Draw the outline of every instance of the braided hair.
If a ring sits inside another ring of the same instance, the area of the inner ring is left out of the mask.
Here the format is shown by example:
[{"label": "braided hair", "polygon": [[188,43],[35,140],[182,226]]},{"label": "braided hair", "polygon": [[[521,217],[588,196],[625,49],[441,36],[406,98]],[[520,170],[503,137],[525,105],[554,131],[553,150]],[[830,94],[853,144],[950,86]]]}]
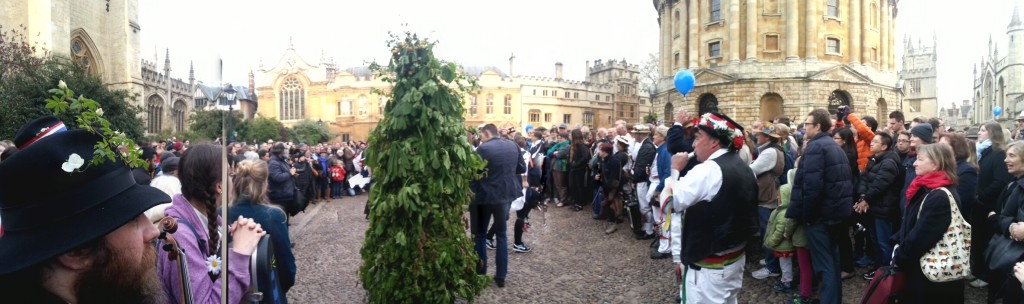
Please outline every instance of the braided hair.
[{"label": "braided hair", "polygon": [[208,144],[201,144],[190,148],[180,160],[179,169],[179,179],[181,183],[183,196],[194,206],[201,206],[205,208],[207,219],[207,230],[209,238],[208,245],[208,253],[213,254],[219,249],[220,237],[218,233],[219,222],[217,218],[217,187],[221,181],[221,168],[223,164],[222,152],[223,146]]}]

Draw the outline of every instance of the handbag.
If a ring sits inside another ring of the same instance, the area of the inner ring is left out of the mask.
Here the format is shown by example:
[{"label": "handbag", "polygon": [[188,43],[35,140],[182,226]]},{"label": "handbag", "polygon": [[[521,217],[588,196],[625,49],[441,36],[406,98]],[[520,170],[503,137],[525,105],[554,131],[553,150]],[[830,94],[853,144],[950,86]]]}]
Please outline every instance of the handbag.
[{"label": "handbag", "polygon": [[878,268],[875,272],[873,278],[867,287],[860,303],[865,304],[882,304],[893,303],[902,292],[906,281],[905,274],[892,266],[884,266]]},{"label": "handbag", "polygon": [[[941,187],[940,189],[947,194],[951,212],[951,221],[947,231],[935,246],[926,252],[919,260],[922,272],[926,278],[933,282],[948,282],[963,279],[971,275],[970,266],[970,249],[971,227],[963,217],[952,195],[948,189]],[[919,208],[918,219],[921,212]]]},{"label": "handbag", "polygon": [[[1006,235],[1002,233],[995,233],[990,240],[989,244],[984,253],[989,269],[1003,273],[1012,273],[1013,267],[1020,259],[1024,254],[1024,243],[1015,241],[1011,239]],[[1019,209],[1016,220],[1018,222],[1024,219],[1024,210]]]}]

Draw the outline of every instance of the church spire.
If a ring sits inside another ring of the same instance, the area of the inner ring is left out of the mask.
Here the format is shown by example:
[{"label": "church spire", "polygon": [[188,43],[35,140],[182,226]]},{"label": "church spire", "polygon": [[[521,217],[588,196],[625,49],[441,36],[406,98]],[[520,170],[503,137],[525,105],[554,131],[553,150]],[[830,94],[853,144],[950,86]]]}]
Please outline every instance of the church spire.
[{"label": "church spire", "polygon": [[190,61],[189,79],[190,83],[194,82],[195,79],[194,74],[194,66],[192,61]]},{"label": "church spire", "polygon": [[1010,23],[1008,27],[1020,26],[1022,23],[1020,18],[1019,9],[1019,4],[1015,1],[1014,5],[1012,18]]},{"label": "church spire", "polygon": [[166,49],[165,58],[165,66],[164,68],[166,76],[169,77],[169,73],[171,69],[170,67],[169,52],[169,48]]}]

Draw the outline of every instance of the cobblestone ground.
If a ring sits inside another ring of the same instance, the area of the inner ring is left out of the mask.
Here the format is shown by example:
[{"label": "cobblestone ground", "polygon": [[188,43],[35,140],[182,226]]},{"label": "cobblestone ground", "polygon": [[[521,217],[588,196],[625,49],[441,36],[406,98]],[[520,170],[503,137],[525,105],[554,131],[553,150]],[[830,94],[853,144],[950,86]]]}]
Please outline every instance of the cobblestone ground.
[{"label": "cobblestone ground", "polygon": [[[654,260],[649,259],[649,241],[635,241],[626,224],[619,224],[619,231],[609,235],[604,234],[605,222],[592,220],[590,211],[573,212],[566,208],[551,207],[545,215],[535,210],[531,215],[531,227],[523,239],[533,251],[528,253],[509,252],[509,270],[506,288],[498,288],[493,284],[482,293],[477,303],[673,303],[678,292],[670,259]],[[288,293],[290,303],[364,303],[366,294],[358,280],[357,273],[361,260],[359,252],[368,223],[363,217],[362,210],[367,197],[362,195],[313,205],[292,219],[291,233],[298,270],[296,285]],[[748,274],[757,267],[756,256],[748,255],[744,288],[740,296],[740,303],[784,303],[789,295],[773,293],[771,286],[779,279],[755,280]],[[857,303],[867,283],[858,277],[843,282],[844,303]],[[984,290],[967,287],[967,303],[983,303]],[[493,276],[493,251],[490,251],[489,274]],[[510,221],[509,241],[513,240]],[[868,269],[858,268],[859,275]]]}]

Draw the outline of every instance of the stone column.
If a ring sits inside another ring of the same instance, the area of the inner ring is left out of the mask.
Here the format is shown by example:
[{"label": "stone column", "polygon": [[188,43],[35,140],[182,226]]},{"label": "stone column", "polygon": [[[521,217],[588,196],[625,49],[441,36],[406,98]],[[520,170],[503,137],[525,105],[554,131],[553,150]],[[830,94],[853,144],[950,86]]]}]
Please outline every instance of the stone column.
[{"label": "stone column", "polygon": [[790,62],[794,62],[799,60],[799,35],[798,22],[799,17],[798,8],[798,0],[786,0],[785,26],[786,48],[785,47],[786,60]]},{"label": "stone column", "polygon": [[749,62],[755,62],[757,59],[757,45],[760,38],[757,29],[757,22],[758,18],[757,9],[757,0],[747,0],[746,17],[746,60]]},{"label": "stone column", "polygon": [[871,8],[869,0],[861,0],[861,34],[860,38],[862,58],[861,64],[871,65],[873,60],[877,62],[878,58],[874,58],[875,54],[871,51],[872,44],[870,43],[870,30],[872,22],[871,17]]},{"label": "stone column", "polygon": [[881,5],[880,18],[881,16],[880,32],[879,36],[880,44],[879,53],[881,58],[879,70],[885,71],[890,69],[889,64],[890,55],[889,51],[890,19],[889,0],[881,0]]},{"label": "stone column", "polygon": [[666,2],[662,2],[660,21],[661,29],[661,41],[660,50],[661,56],[660,69],[662,76],[671,74],[673,62],[672,63],[673,56],[672,47],[676,42],[673,37],[673,16],[671,7]]},{"label": "stone column", "polygon": [[819,23],[818,21],[821,17],[817,10],[817,1],[805,1],[806,8],[804,16],[805,16],[805,61],[813,62],[817,60],[817,47],[820,42],[817,36],[817,27]]},{"label": "stone column", "polygon": [[740,60],[740,44],[741,44],[739,36],[740,30],[740,23],[739,4],[741,0],[729,0],[730,4],[729,13],[729,19],[727,20],[729,27],[729,53],[730,63],[738,63]]},{"label": "stone column", "polygon": [[678,27],[680,35],[676,44],[675,50],[678,50],[680,54],[680,68],[688,68],[689,52],[691,41],[689,32],[691,28],[689,19],[692,18],[689,14],[689,10],[685,2],[678,4],[680,11],[680,20],[678,24],[673,24],[674,27]]},{"label": "stone column", "polygon": [[856,64],[862,62],[861,41],[861,12],[860,10],[861,0],[850,0],[849,11],[846,15],[849,22],[849,33],[848,38],[849,42],[850,64]]},{"label": "stone column", "polygon": [[689,40],[687,45],[689,49],[689,69],[696,69],[700,66],[698,65],[699,41],[699,21],[700,17],[697,0],[690,0],[689,3],[688,13],[689,27]]}]

